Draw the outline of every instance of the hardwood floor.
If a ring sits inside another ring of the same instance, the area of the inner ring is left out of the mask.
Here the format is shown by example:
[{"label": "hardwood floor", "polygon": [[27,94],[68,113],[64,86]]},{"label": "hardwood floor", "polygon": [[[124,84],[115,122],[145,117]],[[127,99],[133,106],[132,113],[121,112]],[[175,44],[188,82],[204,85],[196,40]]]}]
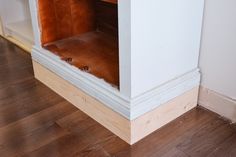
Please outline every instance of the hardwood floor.
[{"label": "hardwood floor", "polygon": [[7,157],[79,157],[83,156],[92,157],[171,157],[216,157],[231,157],[236,156],[236,131],[235,127],[215,114],[200,108],[194,109],[161,129],[157,131],[135,145],[130,146],[70,104],[38,81],[34,79],[30,56],[29,54],[0,37],[0,157]]}]

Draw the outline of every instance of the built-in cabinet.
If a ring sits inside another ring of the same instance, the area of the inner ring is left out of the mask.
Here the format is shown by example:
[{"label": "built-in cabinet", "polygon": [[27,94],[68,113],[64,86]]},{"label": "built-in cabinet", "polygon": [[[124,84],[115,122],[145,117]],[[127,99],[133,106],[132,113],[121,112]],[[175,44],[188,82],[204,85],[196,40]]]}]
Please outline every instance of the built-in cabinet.
[{"label": "built-in cabinet", "polygon": [[34,40],[33,31],[30,13],[29,5],[29,1],[27,0],[10,0],[8,1],[4,0],[0,0],[0,7],[1,31],[1,35],[6,38],[14,42],[20,46],[22,46],[28,49],[28,51],[31,51],[31,48],[34,43]]},{"label": "built-in cabinet", "polygon": [[128,143],[133,144],[152,132],[191,109],[197,105],[198,89],[200,78],[198,63],[204,0],[180,0],[176,1],[158,0],[70,0],[59,0],[55,1],[45,0],[29,0],[34,33],[35,46],[32,51],[32,56],[35,74],[37,78],[86,113],[122,138]]}]

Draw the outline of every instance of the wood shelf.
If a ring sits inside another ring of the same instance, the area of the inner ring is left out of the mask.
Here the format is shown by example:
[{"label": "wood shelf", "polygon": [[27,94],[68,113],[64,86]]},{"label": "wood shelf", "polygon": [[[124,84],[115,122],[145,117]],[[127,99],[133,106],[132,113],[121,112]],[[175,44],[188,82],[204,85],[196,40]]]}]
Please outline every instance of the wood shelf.
[{"label": "wood shelf", "polygon": [[83,71],[87,72],[96,76],[101,79],[103,79],[107,82],[117,87],[119,86],[119,61],[118,46],[118,42],[116,38],[105,33],[99,32],[93,31],[95,32],[90,32],[79,35],[61,40],[50,43],[44,45],[44,48],[52,52],[58,56],[63,60],[76,67]]}]

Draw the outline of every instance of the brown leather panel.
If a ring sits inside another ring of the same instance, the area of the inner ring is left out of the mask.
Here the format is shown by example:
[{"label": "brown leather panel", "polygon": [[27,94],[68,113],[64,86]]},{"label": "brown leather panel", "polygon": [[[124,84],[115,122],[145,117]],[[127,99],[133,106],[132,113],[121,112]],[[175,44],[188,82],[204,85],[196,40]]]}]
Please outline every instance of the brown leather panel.
[{"label": "brown leather panel", "polygon": [[75,66],[82,70],[92,74],[116,86],[119,86],[119,63],[118,46],[118,42],[116,38],[110,36],[100,32],[91,32],[87,33],[73,37],[58,41],[51,43],[46,45],[45,48],[51,51],[62,58],[62,59]]}]

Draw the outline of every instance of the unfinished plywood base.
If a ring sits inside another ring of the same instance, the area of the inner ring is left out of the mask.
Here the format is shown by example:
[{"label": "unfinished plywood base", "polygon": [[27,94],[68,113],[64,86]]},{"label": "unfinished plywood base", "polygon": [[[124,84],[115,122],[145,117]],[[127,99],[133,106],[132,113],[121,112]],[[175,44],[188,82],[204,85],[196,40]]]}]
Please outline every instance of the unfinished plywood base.
[{"label": "unfinished plywood base", "polygon": [[95,99],[65,80],[38,63],[33,60],[33,64],[35,75],[35,77],[53,90],[84,112],[98,122],[115,134],[128,143],[133,144],[137,142],[154,131],[158,129],[193,108],[197,105],[198,87],[196,87],[180,96],[172,100],[167,103],[163,104],[155,109],[131,121],[127,119],[123,116],[114,111]]},{"label": "unfinished plywood base", "polygon": [[203,107],[216,113],[232,121],[232,123],[236,123],[236,101],[218,93],[207,88],[201,86],[199,96],[199,100],[198,104]]},{"label": "unfinished plywood base", "polygon": [[164,104],[163,104],[152,111],[147,113],[144,115],[136,119],[131,122],[131,144],[138,142],[140,140],[146,136],[170,122],[187,112],[196,107],[197,106],[198,92],[199,88],[195,87],[187,92],[175,98]]},{"label": "unfinished plywood base", "polygon": [[129,143],[130,139],[130,124],[129,120],[128,120],[119,114],[115,112],[87,94],[82,91],[52,72],[47,69],[41,65],[34,61],[33,60],[33,65],[35,76],[35,77],[64,98],[84,112],[98,122],[118,136],[125,141]]}]

